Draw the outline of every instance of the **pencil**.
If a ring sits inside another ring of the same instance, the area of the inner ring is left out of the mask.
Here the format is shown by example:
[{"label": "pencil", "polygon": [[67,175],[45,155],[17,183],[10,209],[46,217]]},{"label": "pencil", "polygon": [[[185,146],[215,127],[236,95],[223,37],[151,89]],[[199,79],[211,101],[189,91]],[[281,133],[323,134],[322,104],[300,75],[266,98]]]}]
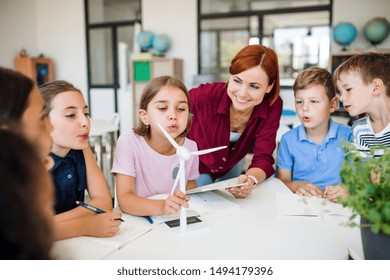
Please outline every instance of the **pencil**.
[{"label": "pencil", "polygon": [[[81,201],[76,201],[76,205],[77,204],[81,206],[98,214],[106,213],[107,212],[103,210],[93,206]],[[120,218],[115,220],[121,220],[119,221],[124,222],[124,220]]]}]

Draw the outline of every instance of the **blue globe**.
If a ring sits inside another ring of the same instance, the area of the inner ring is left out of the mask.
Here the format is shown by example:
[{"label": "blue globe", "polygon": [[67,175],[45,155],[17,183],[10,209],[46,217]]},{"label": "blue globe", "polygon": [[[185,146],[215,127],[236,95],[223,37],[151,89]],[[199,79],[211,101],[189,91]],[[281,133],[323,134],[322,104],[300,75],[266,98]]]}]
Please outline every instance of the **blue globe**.
[{"label": "blue globe", "polygon": [[152,32],[144,31],[142,32],[140,32],[137,36],[137,42],[139,45],[141,49],[141,51],[147,51],[153,47],[153,41],[154,35]]},{"label": "blue globe", "polygon": [[333,38],[335,42],[344,47],[350,45],[356,38],[357,34],[357,30],[355,26],[350,23],[343,22],[336,25],[333,30]]},{"label": "blue globe", "polygon": [[153,40],[153,47],[157,54],[163,56],[167,50],[171,47],[171,41],[169,37],[165,34],[159,34],[161,35],[156,35]]},{"label": "blue globe", "polygon": [[389,34],[390,26],[389,22],[384,18],[374,18],[366,23],[363,29],[363,34],[366,39],[367,40],[373,45],[379,44],[380,43],[386,39]]}]

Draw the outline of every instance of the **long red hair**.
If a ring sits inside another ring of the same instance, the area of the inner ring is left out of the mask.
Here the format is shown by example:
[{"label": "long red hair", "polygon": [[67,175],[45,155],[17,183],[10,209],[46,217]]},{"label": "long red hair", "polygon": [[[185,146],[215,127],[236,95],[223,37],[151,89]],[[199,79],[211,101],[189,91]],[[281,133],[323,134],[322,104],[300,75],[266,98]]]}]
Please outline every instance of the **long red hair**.
[{"label": "long red hair", "polygon": [[273,84],[271,91],[267,93],[266,98],[271,106],[279,96],[280,90],[280,83],[279,74],[278,59],[277,55],[273,49],[260,45],[248,45],[238,52],[234,58],[232,59],[229,71],[231,75],[236,75],[240,73],[256,66],[260,66],[267,74],[269,79],[268,84],[269,85]]}]

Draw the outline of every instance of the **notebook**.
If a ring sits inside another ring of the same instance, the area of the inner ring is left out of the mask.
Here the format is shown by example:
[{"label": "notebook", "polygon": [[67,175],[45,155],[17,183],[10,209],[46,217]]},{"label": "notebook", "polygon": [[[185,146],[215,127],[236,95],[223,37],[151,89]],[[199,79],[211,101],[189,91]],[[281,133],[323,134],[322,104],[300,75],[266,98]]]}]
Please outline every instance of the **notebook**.
[{"label": "notebook", "polygon": [[291,193],[276,193],[277,210],[280,215],[299,216],[330,216],[347,217],[349,218],[352,214],[352,209],[345,207],[341,204],[333,202],[327,199],[319,198],[313,196],[309,197],[305,196],[301,196]]},{"label": "notebook", "polygon": [[240,210],[240,205],[231,201],[220,195],[214,192],[200,192],[202,193],[190,194],[190,207],[194,209],[200,213],[200,214],[204,214],[210,212],[233,210]]},{"label": "notebook", "polygon": [[53,246],[52,255],[54,259],[84,259],[88,260],[103,259],[107,257],[121,248],[145,234],[152,229],[150,226],[136,225],[129,222],[123,222],[119,231],[114,237],[95,237],[83,236],[65,239],[64,240],[56,241]]}]

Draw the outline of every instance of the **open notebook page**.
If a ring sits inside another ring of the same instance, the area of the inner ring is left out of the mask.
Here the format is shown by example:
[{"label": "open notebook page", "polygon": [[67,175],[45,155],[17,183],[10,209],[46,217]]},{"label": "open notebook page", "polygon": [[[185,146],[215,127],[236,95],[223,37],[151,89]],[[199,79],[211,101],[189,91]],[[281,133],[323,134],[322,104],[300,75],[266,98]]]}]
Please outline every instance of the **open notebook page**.
[{"label": "open notebook page", "polygon": [[352,209],[344,207],[341,204],[332,202],[330,200],[319,198],[313,196],[309,197],[305,196],[301,196],[291,193],[276,193],[277,210],[280,215],[303,216],[328,216],[328,215],[344,217],[350,217],[352,214]]},{"label": "open notebook page", "polygon": [[240,205],[233,202],[221,196],[214,192],[200,192],[202,193],[190,194],[190,207],[194,209],[200,213],[203,214],[210,212],[225,210],[240,210]]},{"label": "open notebook page", "polygon": [[65,239],[64,240],[56,241],[53,246],[52,255],[54,259],[82,259],[86,260],[103,259],[115,252],[119,249],[145,234],[152,229],[150,226],[144,226],[132,224],[129,222],[123,222],[119,231],[114,237],[95,237],[83,236]]}]

